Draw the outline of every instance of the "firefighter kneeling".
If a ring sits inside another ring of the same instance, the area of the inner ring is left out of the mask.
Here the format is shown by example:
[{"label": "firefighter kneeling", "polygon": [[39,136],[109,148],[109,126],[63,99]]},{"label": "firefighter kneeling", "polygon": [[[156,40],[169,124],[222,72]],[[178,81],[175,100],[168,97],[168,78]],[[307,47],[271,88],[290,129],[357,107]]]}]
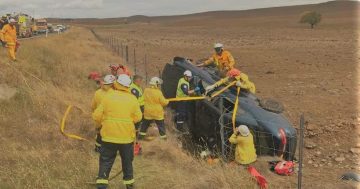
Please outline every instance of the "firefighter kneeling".
[{"label": "firefighter kneeling", "polygon": [[116,90],[112,93],[104,97],[100,105],[97,107],[92,116],[95,121],[101,124],[102,127],[100,131],[102,139],[102,145],[100,151],[99,170],[98,177],[96,181],[97,187],[99,189],[106,189],[108,185],[108,180],[112,166],[115,160],[118,150],[120,155],[123,173],[123,180],[127,189],[133,188],[134,179],[132,162],[134,157],[134,151],[135,129],[134,123],[141,121],[142,115],[138,101],[129,91],[131,80],[126,74],[119,75],[117,81],[113,84]]}]

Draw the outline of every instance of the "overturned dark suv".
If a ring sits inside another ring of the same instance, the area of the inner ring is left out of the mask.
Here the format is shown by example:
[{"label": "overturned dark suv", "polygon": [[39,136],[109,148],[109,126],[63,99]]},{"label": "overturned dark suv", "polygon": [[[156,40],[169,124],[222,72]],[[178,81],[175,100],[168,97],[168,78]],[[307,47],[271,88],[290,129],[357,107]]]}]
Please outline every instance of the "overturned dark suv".
[{"label": "overturned dark suv", "polygon": [[[239,106],[236,117],[236,125],[244,124],[248,126],[253,135],[257,153],[259,155],[280,156],[287,160],[293,160],[296,150],[297,139],[296,130],[282,114],[281,108],[273,108],[271,103],[265,103],[254,95],[245,90],[241,90],[239,98]],[[231,119],[236,98],[236,88],[230,88],[220,95],[210,100],[189,101],[189,115],[187,125],[192,136],[195,140],[206,139],[211,139],[215,141],[218,150],[226,159],[233,155],[233,146],[227,141],[233,132]],[[163,70],[162,75],[164,82],[162,90],[166,98],[174,98],[176,95],[176,91],[178,80],[182,77],[185,70],[190,70],[193,74],[193,78],[190,83],[194,87],[200,87],[203,94],[206,86],[213,84],[220,79],[214,68],[199,68],[192,64],[189,60],[179,57],[175,57],[173,62],[166,64]],[[176,103],[172,103],[170,107],[175,108]]]}]

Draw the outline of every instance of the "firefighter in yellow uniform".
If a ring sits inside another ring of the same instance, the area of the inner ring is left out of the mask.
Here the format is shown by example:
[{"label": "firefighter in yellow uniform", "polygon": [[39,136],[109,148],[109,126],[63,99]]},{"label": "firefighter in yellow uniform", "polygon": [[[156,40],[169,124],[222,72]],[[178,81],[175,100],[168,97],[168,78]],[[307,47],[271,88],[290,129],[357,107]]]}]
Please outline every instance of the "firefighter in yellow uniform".
[{"label": "firefighter in yellow uniform", "polygon": [[225,50],[223,44],[219,43],[216,43],[214,46],[215,53],[207,60],[204,63],[196,65],[199,67],[207,66],[211,64],[214,64],[218,69],[220,73],[221,74],[225,73],[234,68],[235,62],[234,58],[233,57],[229,51]]},{"label": "firefighter in yellow uniform", "polygon": [[255,162],[257,157],[253,139],[253,136],[246,125],[239,125],[241,126],[237,127],[235,133],[231,135],[230,139],[229,137],[229,142],[233,144],[236,144],[235,153],[235,161],[240,164],[246,165]]},{"label": "firefighter in yellow uniform", "polygon": [[141,126],[139,135],[139,139],[141,140],[145,138],[147,130],[153,120],[155,122],[158,128],[161,140],[162,139],[166,139],[166,132],[164,120],[164,107],[168,105],[169,101],[164,97],[160,89],[160,85],[162,84],[162,80],[161,79],[157,77],[152,77],[149,83],[150,87],[145,89],[144,94],[144,99],[145,103],[144,110],[144,119]]},{"label": "firefighter in yellow uniform", "polygon": [[[100,104],[103,98],[107,95],[114,92],[113,88],[113,84],[116,79],[116,77],[112,75],[106,75],[103,80],[102,85],[101,83],[101,88],[96,91],[92,101],[92,111],[96,111],[95,110]],[[96,134],[95,147],[95,151],[98,152],[100,151],[101,143],[102,143],[101,138],[100,132],[101,125],[96,125],[97,135]]]},{"label": "firefighter in yellow uniform", "polygon": [[[134,75],[133,77],[133,81],[131,85],[130,86],[130,91],[138,100],[142,113],[144,113],[144,104],[145,104],[144,100],[143,91],[141,87],[142,85],[143,79],[142,77],[138,75]],[[142,122],[137,122],[139,123],[135,124],[136,131],[138,131],[140,127],[141,123]]]},{"label": "firefighter in yellow uniform", "polygon": [[[188,97],[200,91],[200,87],[196,87],[194,90],[190,90],[190,86],[189,81],[191,80],[192,76],[192,72],[188,70],[187,69],[184,73],[182,78],[180,78],[178,84],[176,94],[176,98]],[[176,129],[183,132],[185,129],[183,126],[186,121],[187,121],[188,117],[188,109],[189,103],[186,101],[180,101],[176,103],[176,118],[175,123],[176,121]]]},{"label": "firefighter in yellow uniform", "polygon": [[134,155],[135,128],[134,124],[142,120],[142,115],[138,101],[129,91],[131,81],[130,77],[124,74],[119,75],[117,80],[114,84],[115,92],[105,96],[100,104],[96,109],[92,115],[93,119],[97,122],[101,124],[101,128],[100,132],[102,139],[102,145],[100,150],[99,169],[98,177],[96,181],[97,189],[106,189],[109,182],[108,180],[112,166],[115,160],[117,153],[119,152],[121,158],[121,162],[123,174],[123,180],[127,189],[132,189],[134,181],[132,161],[133,161]]},{"label": "firefighter in yellow uniform", "polygon": [[256,89],[254,83],[249,80],[248,76],[244,73],[240,72],[238,69],[234,68],[227,73],[227,77],[224,78],[218,81],[214,84],[207,87],[206,88],[206,93],[207,93],[214,90],[215,88],[225,84],[225,85],[235,80],[237,81],[235,85],[239,87],[241,87],[241,89],[244,89],[254,94],[256,93]]},{"label": "firefighter in yellow uniform", "polygon": [[16,25],[16,20],[12,18],[9,20],[9,24],[5,25],[2,29],[0,33],[0,38],[3,46],[7,48],[9,58],[13,61],[16,61],[16,54],[15,56],[16,50],[17,36],[16,32],[16,28],[15,23]]}]

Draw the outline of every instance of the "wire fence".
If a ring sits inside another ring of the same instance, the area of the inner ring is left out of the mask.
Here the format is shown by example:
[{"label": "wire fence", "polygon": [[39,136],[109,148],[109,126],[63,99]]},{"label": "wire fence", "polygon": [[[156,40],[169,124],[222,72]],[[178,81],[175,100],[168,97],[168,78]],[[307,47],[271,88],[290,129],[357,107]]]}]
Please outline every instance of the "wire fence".
[{"label": "wire fence", "polygon": [[[277,133],[272,132],[268,132],[256,126],[248,125],[252,134],[254,138],[255,146],[258,154],[263,155],[267,155],[276,156],[290,160],[295,159],[300,159],[299,154],[294,153],[296,152],[298,136],[304,137],[300,135],[303,129],[299,129],[298,133],[293,129],[294,133],[286,134],[284,130],[280,129],[275,131]],[[222,140],[222,154],[223,158],[228,159],[233,158],[234,150],[234,145],[230,144],[228,140],[233,133],[233,124],[231,119],[233,112],[233,106],[224,106],[223,98],[219,98],[219,104],[221,114],[219,119],[221,142]],[[256,120],[257,123],[267,124],[271,124],[273,121]],[[241,115],[241,109],[236,116]],[[299,145],[299,149],[300,147],[303,145]]]},{"label": "wire fence", "polygon": [[[93,29],[89,28],[96,38],[106,46],[113,52],[120,56],[125,63],[133,68],[135,74],[141,74],[145,76],[145,80],[148,81],[148,58],[149,56],[146,50],[146,43],[143,44],[143,52],[139,53],[135,45],[130,46],[128,40],[121,39],[117,37],[115,33],[107,32],[100,35]],[[275,136],[271,133],[263,131],[256,130],[252,130],[256,147],[259,154],[267,154],[271,155],[284,154],[290,154],[296,151],[288,147],[280,146],[279,141],[279,136]],[[225,157],[231,157],[234,150],[232,145],[228,142],[228,137],[230,137],[233,132],[231,120],[223,118],[233,113],[232,107],[220,106],[222,114],[219,120],[221,136],[222,136],[222,143],[223,147],[222,154]],[[297,141],[297,135],[292,136],[286,136],[286,141]],[[159,76],[161,75],[161,70],[157,67]],[[261,120],[261,122],[266,124],[267,121]],[[300,128],[299,132],[303,132]]]},{"label": "wire fence", "polygon": [[[263,155],[278,156],[281,160],[282,158],[299,160],[298,188],[301,188],[302,176],[303,143],[304,137],[304,118],[303,115],[300,119],[300,128],[293,136],[286,136],[286,138],[282,138],[269,132],[259,130],[251,129],[251,125],[250,128],[251,132],[254,137],[255,147],[258,155]],[[94,36],[114,53],[121,57],[122,61],[128,66],[132,67],[135,74],[141,74],[145,77],[145,81],[148,82],[149,78],[149,55],[146,50],[146,43],[143,44],[143,52],[141,53],[137,50],[136,46],[130,47],[129,42],[119,38],[113,33],[106,33],[103,35],[99,35],[94,29],[90,29]],[[230,107],[223,106],[223,98],[220,98],[220,109],[221,115],[219,119],[221,143],[221,155],[223,159],[229,161],[234,159],[235,149],[235,145],[231,144],[228,140],[233,133],[233,128],[231,119],[227,119],[226,117],[231,117],[233,109]],[[159,77],[161,77],[161,69],[157,67]],[[296,144],[300,135],[299,144]],[[260,121],[266,124],[266,121],[262,120]],[[301,153],[294,153],[297,151]]]},{"label": "wire fence", "polygon": [[[89,28],[95,37],[107,47],[114,53],[119,56],[124,63],[132,68],[135,74],[139,74],[143,75],[146,82],[148,82],[150,78],[149,77],[149,55],[146,49],[147,46],[144,42],[142,48],[143,49],[141,53],[139,49],[138,49],[136,45],[132,45],[131,47],[129,41],[120,38],[115,35],[117,34],[111,33],[106,33],[103,35],[99,35],[94,29],[90,28]],[[161,70],[158,66],[154,68],[157,69],[157,73],[160,78],[161,76]]]}]

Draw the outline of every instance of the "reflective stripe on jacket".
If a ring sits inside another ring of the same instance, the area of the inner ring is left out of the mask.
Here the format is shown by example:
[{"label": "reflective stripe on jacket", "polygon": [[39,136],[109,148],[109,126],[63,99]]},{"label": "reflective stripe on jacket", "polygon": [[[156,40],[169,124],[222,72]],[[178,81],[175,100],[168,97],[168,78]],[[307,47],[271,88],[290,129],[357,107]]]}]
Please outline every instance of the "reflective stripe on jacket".
[{"label": "reflective stripe on jacket", "polygon": [[142,115],[139,104],[137,100],[132,94],[127,91],[129,89],[125,88],[122,90],[116,90],[112,93],[104,97],[100,105],[96,109],[92,115],[94,120],[102,125],[100,132],[103,141],[111,143],[123,144],[132,143],[135,139],[135,128],[134,123],[141,121]]},{"label": "reflective stripe on jacket", "polygon": [[182,85],[185,85],[187,88],[188,91],[190,86],[188,81],[187,81],[183,78],[181,78],[178,83],[177,88],[176,95],[177,99],[179,97],[188,97],[189,95],[184,93],[183,88],[182,90]]},{"label": "reflective stripe on jacket", "polygon": [[133,92],[133,90],[136,90],[138,95],[138,97],[137,98],[140,105],[140,106],[144,106],[145,101],[144,103],[144,101],[143,90],[138,86],[134,83],[132,83],[130,87],[130,91],[135,95]]},{"label": "reflective stripe on jacket", "polygon": [[163,120],[164,118],[164,108],[169,102],[163,95],[161,91],[157,87],[151,86],[150,88],[146,88],[144,92],[144,99],[145,103],[144,110],[144,118],[150,120]]}]

